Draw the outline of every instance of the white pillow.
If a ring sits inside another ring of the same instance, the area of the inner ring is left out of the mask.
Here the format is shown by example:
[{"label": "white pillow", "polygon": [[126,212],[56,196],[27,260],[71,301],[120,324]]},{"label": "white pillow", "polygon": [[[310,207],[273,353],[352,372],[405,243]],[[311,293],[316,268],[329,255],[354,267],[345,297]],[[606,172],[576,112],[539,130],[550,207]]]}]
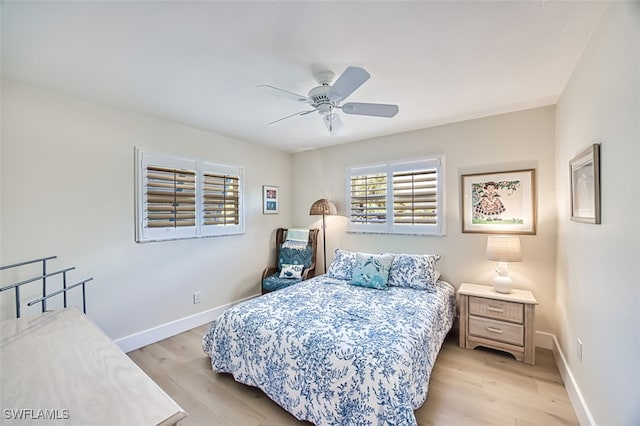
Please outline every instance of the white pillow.
[{"label": "white pillow", "polygon": [[302,279],[302,273],[304,269],[304,265],[296,264],[283,264],[279,278],[294,279]]}]

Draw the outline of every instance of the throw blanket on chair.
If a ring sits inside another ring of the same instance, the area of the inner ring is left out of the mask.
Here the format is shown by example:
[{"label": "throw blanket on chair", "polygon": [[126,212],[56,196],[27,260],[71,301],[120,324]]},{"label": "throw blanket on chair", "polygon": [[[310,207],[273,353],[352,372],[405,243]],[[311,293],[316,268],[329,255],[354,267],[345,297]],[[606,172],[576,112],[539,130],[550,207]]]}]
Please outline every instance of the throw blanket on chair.
[{"label": "throw blanket on chair", "polygon": [[287,236],[285,241],[282,247],[304,250],[308,244],[309,236],[309,229],[289,229],[287,232]]}]

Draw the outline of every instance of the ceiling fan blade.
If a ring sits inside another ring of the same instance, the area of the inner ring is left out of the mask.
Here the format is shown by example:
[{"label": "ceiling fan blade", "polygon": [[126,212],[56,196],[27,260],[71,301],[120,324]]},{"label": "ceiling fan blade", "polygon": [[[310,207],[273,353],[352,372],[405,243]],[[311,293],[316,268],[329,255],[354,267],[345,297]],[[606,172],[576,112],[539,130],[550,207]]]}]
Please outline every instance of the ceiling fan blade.
[{"label": "ceiling fan blade", "polygon": [[273,121],[267,124],[270,125],[272,125],[279,122],[292,117],[297,116],[303,116],[311,113],[316,111],[316,109],[312,109],[314,110],[301,111],[284,117],[274,121]]},{"label": "ceiling fan blade", "polygon": [[331,113],[323,117],[323,121],[328,130],[331,135],[336,135],[340,133],[342,129],[342,123],[339,115],[335,113]]},{"label": "ceiling fan blade", "polygon": [[312,100],[306,96],[295,93],[284,89],[278,88],[274,86],[268,85],[258,85],[257,87],[268,91],[272,94],[276,96],[295,101],[312,103]]},{"label": "ceiling fan blade", "polygon": [[345,99],[365,82],[370,78],[370,74],[362,68],[349,66],[335,82],[327,94],[328,98],[333,102],[339,102]]},{"label": "ceiling fan blade", "polygon": [[362,103],[346,103],[340,107],[344,113],[348,114],[373,116],[382,117],[387,117],[389,118],[395,116],[399,111],[398,105],[386,104]]}]

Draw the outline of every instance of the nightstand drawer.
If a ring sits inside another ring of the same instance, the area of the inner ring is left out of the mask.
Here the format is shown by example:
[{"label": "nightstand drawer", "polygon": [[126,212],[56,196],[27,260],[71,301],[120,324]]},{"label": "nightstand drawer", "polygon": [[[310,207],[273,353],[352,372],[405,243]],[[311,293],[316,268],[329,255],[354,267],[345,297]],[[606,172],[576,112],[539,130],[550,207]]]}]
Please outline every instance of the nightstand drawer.
[{"label": "nightstand drawer", "polygon": [[520,346],[524,346],[524,327],[521,325],[472,316],[470,314],[469,319],[469,334],[473,336],[482,337],[492,340],[508,343]]},{"label": "nightstand drawer", "polygon": [[499,319],[516,323],[522,324],[524,319],[523,315],[524,305],[520,303],[509,302],[484,298],[471,296],[469,298],[469,314],[474,315]]}]

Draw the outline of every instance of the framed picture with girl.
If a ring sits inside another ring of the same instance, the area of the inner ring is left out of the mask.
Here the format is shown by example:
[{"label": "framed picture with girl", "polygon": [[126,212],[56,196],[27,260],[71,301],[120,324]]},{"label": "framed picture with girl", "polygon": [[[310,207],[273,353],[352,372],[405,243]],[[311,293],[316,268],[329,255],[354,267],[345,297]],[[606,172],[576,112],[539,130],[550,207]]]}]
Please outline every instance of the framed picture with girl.
[{"label": "framed picture with girl", "polygon": [[468,174],[461,175],[462,211],[462,232],[469,233],[529,234],[536,234],[535,181],[535,169],[527,169],[501,172]]}]

